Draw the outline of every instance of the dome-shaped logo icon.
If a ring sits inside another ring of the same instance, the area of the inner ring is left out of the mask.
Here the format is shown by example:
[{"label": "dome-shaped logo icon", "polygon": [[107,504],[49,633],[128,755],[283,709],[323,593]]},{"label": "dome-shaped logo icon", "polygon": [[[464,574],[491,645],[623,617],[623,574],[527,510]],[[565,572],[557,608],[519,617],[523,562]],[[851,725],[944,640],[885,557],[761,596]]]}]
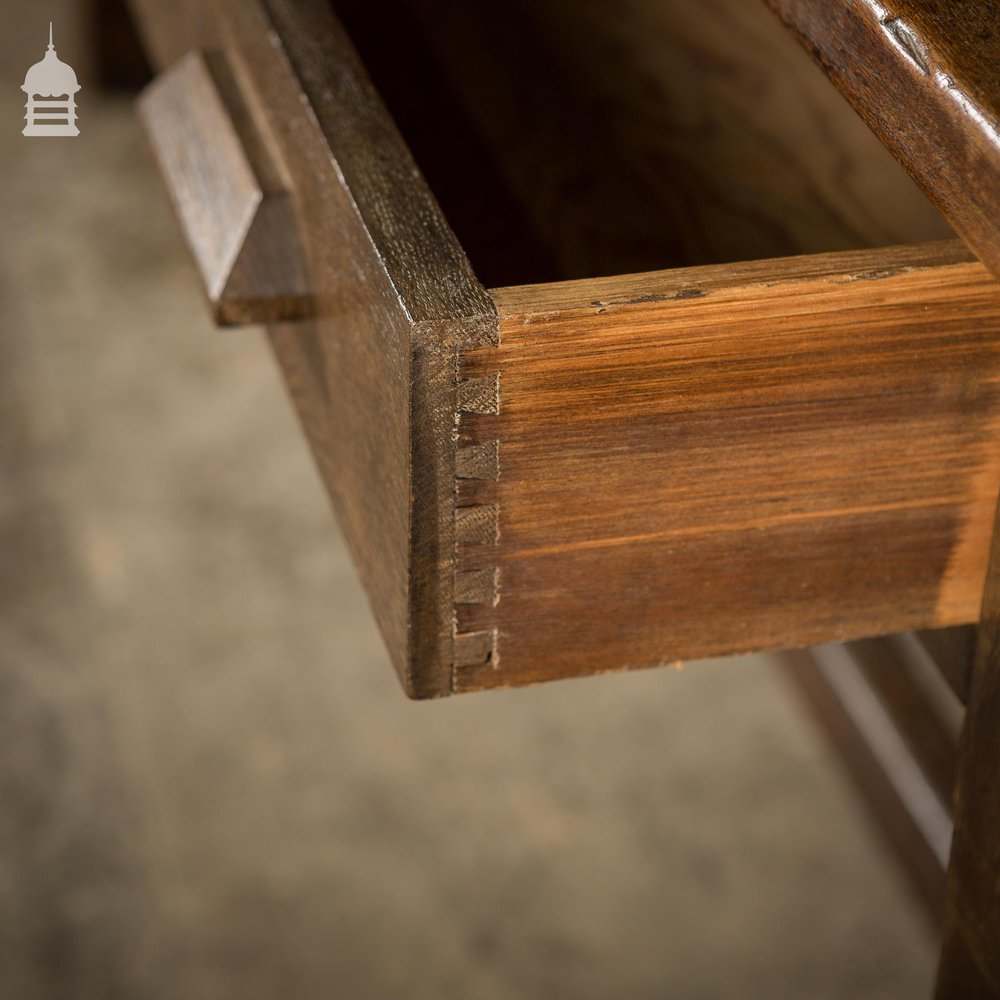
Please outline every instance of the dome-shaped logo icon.
[{"label": "dome-shaped logo icon", "polygon": [[27,136],[78,136],[75,95],[81,89],[73,68],[59,60],[52,39],[52,25],[50,21],[48,50],[42,60],[29,68],[22,89],[28,96],[26,107],[26,125],[22,133]]}]

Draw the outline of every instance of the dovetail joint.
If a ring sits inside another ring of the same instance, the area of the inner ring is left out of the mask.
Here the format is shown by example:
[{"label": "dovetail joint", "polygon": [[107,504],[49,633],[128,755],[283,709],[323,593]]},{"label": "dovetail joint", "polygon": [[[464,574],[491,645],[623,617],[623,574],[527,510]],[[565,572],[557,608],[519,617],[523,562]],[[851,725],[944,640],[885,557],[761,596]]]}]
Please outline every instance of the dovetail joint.
[{"label": "dovetail joint", "polygon": [[[489,626],[488,610],[498,606],[501,590],[500,571],[496,561],[496,552],[500,537],[500,509],[496,501],[455,508],[453,671],[497,668],[499,664],[499,629]],[[498,440],[470,440],[466,435],[461,444],[457,444],[455,469],[456,493],[459,480],[478,480],[484,483],[498,482],[500,474],[500,445]],[[498,372],[486,377],[460,380],[457,387],[457,423],[461,428],[463,414],[494,416],[500,412],[500,376]],[[468,629],[461,619],[469,616],[476,624]],[[486,616],[486,628],[480,625]],[[478,426],[474,419],[469,426]]]},{"label": "dovetail joint", "polygon": [[494,629],[468,633],[459,633],[454,636],[454,654],[456,670],[463,668],[492,667],[497,668],[499,660],[497,651],[498,643],[498,630]]},{"label": "dovetail joint", "polygon": [[455,543],[459,548],[475,546],[496,546],[499,541],[499,509],[497,504],[490,503],[456,509],[455,520]]},{"label": "dovetail joint", "polygon": [[459,382],[458,389],[459,411],[464,412],[482,414],[499,414],[499,371],[490,377],[466,379]]},{"label": "dovetail joint", "polygon": [[469,445],[458,448],[456,466],[456,478],[461,479],[471,479],[489,481],[497,481],[499,474],[499,441],[491,441],[486,443]]}]

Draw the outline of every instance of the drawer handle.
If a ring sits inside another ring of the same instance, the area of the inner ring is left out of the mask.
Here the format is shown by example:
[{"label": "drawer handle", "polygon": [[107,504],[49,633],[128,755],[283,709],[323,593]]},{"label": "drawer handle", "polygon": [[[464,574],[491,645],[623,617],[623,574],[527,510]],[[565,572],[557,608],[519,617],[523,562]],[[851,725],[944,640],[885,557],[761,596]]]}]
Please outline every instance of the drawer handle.
[{"label": "drawer handle", "polygon": [[202,279],[217,324],[236,325],[304,319],[312,312],[305,265],[297,230],[293,200],[222,58],[193,51],[151,83],[139,97],[139,113]]}]

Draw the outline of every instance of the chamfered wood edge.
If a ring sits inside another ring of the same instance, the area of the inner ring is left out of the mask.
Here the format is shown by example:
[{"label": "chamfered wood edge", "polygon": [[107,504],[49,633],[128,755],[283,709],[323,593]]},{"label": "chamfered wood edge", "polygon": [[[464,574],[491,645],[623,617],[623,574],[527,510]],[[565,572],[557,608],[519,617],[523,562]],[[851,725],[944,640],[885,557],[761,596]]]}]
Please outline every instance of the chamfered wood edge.
[{"label": "chamfered wood edge", "polygon": [[[492,304],[377,91],[352,44],[326,0],[258,0],[282,44],[282,51],[300,86],[306,112],[324,136],[346,186],[403,308],[414,324],[467,318],[471,321],[464,334],[473,342],[489,342]],[[462,334],[449,326],[449,333],[461,340]]]},{"label": "chamfered wood edge", "polygon": [[194,49],[149,84],[137,99],[138,112],[183,233],[196,263],[214,320],[223,327],[309,318],[311,301],[293,210],[288,194],[275,181],[267,152],[256,138],[253,118],[242,108],[239,88],[231,84],[225,59],[218,53]]}]

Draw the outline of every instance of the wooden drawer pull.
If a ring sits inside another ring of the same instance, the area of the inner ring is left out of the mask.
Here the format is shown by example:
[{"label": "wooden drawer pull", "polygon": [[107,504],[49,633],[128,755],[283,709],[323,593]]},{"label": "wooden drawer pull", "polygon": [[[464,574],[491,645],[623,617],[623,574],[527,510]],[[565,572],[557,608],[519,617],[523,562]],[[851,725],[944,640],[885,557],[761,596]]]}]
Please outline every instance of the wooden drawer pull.
[{"label": "wooden drawer pull", "polygon": [[306,318],[311,313],[306,272],[297,233],[293,201],[254,126],[252,116],[240,103],[239,89],[228,79],[224,60],[193,51],[149,85],[139,99],[139,110],[161,172],[199,270],[217,323],[226,326]]}]

